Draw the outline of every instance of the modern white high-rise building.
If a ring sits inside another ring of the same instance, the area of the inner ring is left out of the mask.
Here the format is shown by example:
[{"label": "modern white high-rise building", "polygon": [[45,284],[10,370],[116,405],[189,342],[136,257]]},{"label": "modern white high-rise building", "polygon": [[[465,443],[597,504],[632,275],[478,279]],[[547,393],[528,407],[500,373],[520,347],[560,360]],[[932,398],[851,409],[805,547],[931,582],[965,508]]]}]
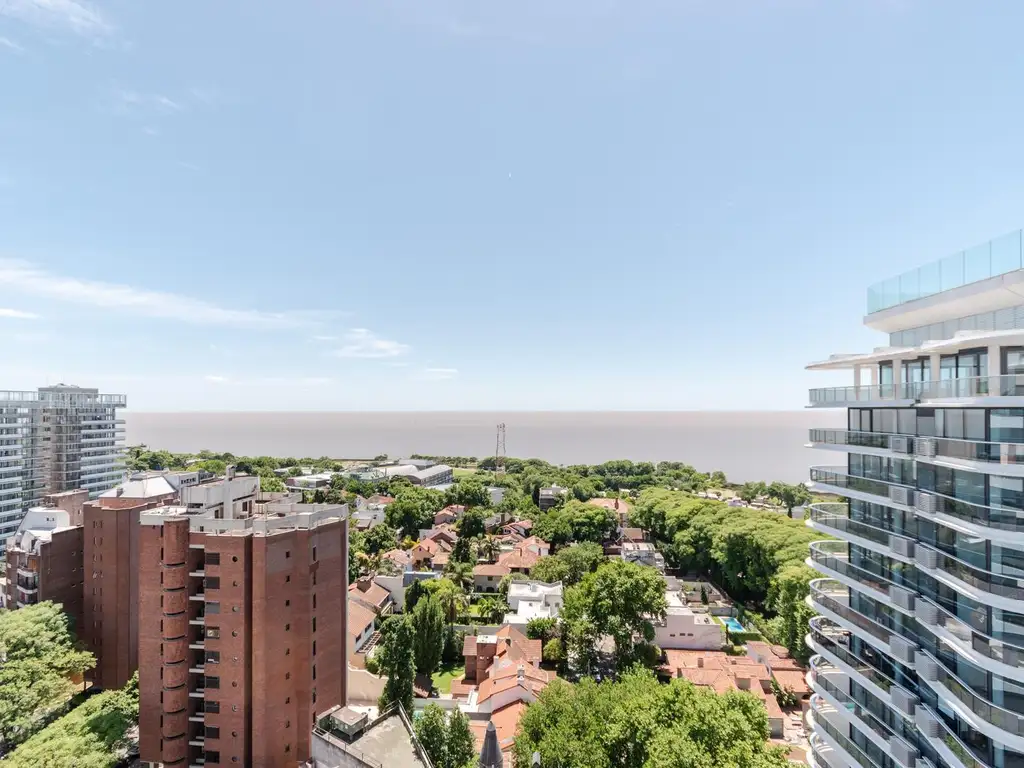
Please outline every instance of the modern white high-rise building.
[{"label": "modern white high-rise building", "polygon": [[881,347],[861,354],[838,355],[808,367],[815,370],[852,369],[852,386],[811,390],[811,406],[848,409],[846,429],[812,429],[811,445],[836,452],[836,465],[811,469],[815,489],[842,497],[843,503],[812,504],[807,524],[836,538],[812,544],[809,562],[824,577],[813,582],[808,602],[816,613],[806,639],[814,654],[808,679],[814,690],[810,708],[812,759],[818,768],[973,768],[1024,767],[1024,242],[1019,231],[890,280],[869,290],[866,326],[889,335]]},{"label": "modern white high-rise building", "polygon": [[77,489],[86,489],[92,498],[120,483],[124,476],[123,458],[124,422],[117,417],[117,409],[126,406],[126,396],[101,394],[95,389],[60,384],[31,391],[0,392],[0,557],[5,553],[6,539],[16,531],[26,511],[40,504],[44,495]]}]

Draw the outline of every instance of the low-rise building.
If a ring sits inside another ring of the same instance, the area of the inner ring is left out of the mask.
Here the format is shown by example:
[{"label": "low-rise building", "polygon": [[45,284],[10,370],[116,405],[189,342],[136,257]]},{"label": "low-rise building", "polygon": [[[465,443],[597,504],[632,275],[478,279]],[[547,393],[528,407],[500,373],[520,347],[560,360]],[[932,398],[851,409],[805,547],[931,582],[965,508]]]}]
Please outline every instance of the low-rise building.
[{"label": "low-rise building", "polygon": [[809,699],[812,691],[807,684],[806,677],[806,670],[792,658],[785,647],[758,641],[751,641],[746,644],[747,655],[756,662],[764,664],[780,688],[790,691],[797,699],[804,700]]},{"label": "low-rise building", "polygon": [[655,635],[653,643],[663,649],[700,649],[719,650],[725,642],[725,630],[720,622],[707,613],[696,613],[688,607],[685,601],[678,592],[667,590],[665,594],[667,607],[664,620],[654,621]]},{"label": "low-rise building", "polygon": [[533,525],[532,521],[527,518],[522,520],[514,521],[505,525],[501,529],[503,533],[516,535],[524,539],[530,536]]},{"label": "low-rise building", "polygon": [[410,482],[414,485],[426,487],[431,487],[451,484],[453,481],[453,470],[450,466],[439,464],[428,468],[420,469],[411,474],[407,475]]},{"label": "low-rise building", "polygon": [[665,561],[663,556],[657,550],[654,544],[649,542],[636,542],[624,541],[621,546],[621,558],[627,561],[655,568],[661,572],[664,572],[665,566]]},{"label": "low-rise building", "polygon": [[349,601],[359,603],[373,610],[377,616],[382,617],[389,615],[393,611],[394,602],[390,593],[386,588],[376,583],[373,578],[367,576],[359,579],[348,587]]},{"label": "low-rise building", "polygon": [[569,494],[569,489],[556,485],[548,487],[540,488],[538,492],[538,505],[541,511],[545,511],[558,504]]},{"label": "low-rise building", "polygon": [[511,610],[505,617],[505,624],[524,628],[530,620],[540,618],[558,618],[563,602],[563,586],[561,582],[547,583],[536,581],[512,581],[509,585],[507,601]]},{"label": "low-rise building", "polygon": [[377,615],[373,609],[355,600],[349,600],[347,614],[347,630],[349,642],[349,656],[357,654],[362,650],[373,635],[375,630]]},{"label": "low-rise building", "polygon": [[81,627],[84,572],[83,567],[83,530],[81,526],[71,524],[71,514],[67,510],[50,507],[33,507],[27,511],[14,535],[7,541],[7,592],[5,603],[12,608],[19,608],[49,600],[62,605],[64,610],[72,619],[76,628]]},{"label": "low-rise building", "polygon": [[474,586],[474,592],[489,593],[497,592],[502,578],[512,572],[509,568],[499,563],[483,563],[477,565],[473,568]]},{"label": "low-rise building", "polygon": [[466,507],[462,505],[449,505],[444,508],[435,514],[433,522],[435,527],[445,524],[453,524],[464,514]]},{"label": "low-rise building", "polygon": [[313,729],[311,744],[311,760],[305,764],[310,768],[435,768],[417,739],[412,723],[399,704],[372,717],[365,709],[336,706],[325,711],[318,719]]}]

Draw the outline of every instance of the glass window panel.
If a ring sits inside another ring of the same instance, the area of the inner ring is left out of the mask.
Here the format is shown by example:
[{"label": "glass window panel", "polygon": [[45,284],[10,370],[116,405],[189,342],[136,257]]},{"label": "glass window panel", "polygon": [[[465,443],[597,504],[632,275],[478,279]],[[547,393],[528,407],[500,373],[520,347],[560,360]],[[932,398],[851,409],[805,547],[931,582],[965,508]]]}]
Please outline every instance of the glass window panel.
[{"label": "glass window panel", "polygon": [[940,273],[941,289],[944,291],[964,285],[964,257],[963,253],[959,253],[944,259],[940,262]]},{"label": "glass window panel", "polygon": [[898,413],[898,423],[897,425],[899,434],[911,435],[915,435],[917,426],[917,415],[915,409],[900,409]]},{"label": "glass window panel", "polygon": [[992,544],[992,572],[1001,573],[1019,578],[1024,577],[1024,551],[1019,550],[997,544]]},{"label": "glass window panel", "polygon": [[1013,233],[996,239],[991,242],[991,271],[993,275],[1000,275],[1021,268],[1021,231],[1019,230]]},{"label": "glass window panel", "polygon": [[957,439],[964,439],[963,412],[957,409],[944,409],[945,419],[945,437]]},{"label": "glass window panel", "polygon": [[1013,329],[1014,325],[1015,312],[1013,308],[1003,308],[995,311],[995,330],[1006,330]]},{"label": "glass window panel", "polygon": [[934,434],[937,436],[943,436],[945,429],[945,409],[937,409],[935,412],[935,430]]},{"label": "glass window panel", "polygon": [[898,430],[896,429],[897,419],[897,414],[895,409],[880,409],[881,424],[876,431],[887,433],[894,433]]},{"label": "glass window panel", "polygon": [[953,478],[955,491],[953,494],[956,498],[976,504],[986,504],[984,475],[976,473],[957,470],[953,472]]},{"label": "glass window panel", "polygon": [[1017,375],[1024,374],[1024,349],[1018,348],[1003,349],[1004,360],[1002,373],[1005,375]]},{"label": "glass window panel", "polygon": [[966,439],[984,441],[986,436],[985,413],[983,409],[966,409],[964,412],[964,430]]},{"label": "glass window panel", "polygon": [[900,288],[900,299],[901,303],[911,301],[920,297],[919,286],[919,271],[916,270],[906,273],[900,276],[899,280]]},{"label": "glass window panel", "polygon": [[871,410],[867,409],[863,409],[861,412],[861,431],[871,431],[871,418],[872,414]]},{"label": "glass window panel", "polygon": [[860,431],[860,409],[849,409],[848,414],[848,429],[852,431]]},{"label": "glass window panel", "polygon": [[985,279],[991,276],[991,248],[989,243],[985,243],[967,250],[964,254],[964,283],[969,283]]},{"label": "glass window panel", "polygon": [[1024,442],[1024,409],[992,409],[990,416],[990,423],[991,441],[996,442]]}]

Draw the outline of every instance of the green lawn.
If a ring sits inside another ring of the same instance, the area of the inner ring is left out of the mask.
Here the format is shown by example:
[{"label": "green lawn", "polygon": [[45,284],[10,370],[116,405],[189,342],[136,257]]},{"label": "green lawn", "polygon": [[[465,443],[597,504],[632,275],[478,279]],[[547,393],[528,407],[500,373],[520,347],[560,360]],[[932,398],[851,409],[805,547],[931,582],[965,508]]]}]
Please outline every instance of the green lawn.
[{"label": "green lawn", "polygon": [[432,677],[433,684],[439,693],[450,693],[451,683],[453,679],[459,678],[464,675],[464,665],[459,665],[461,666],[445,668],[435,673]]},{"label": "green lawn", "polygon": [[475,475],[476,469],[472,468],[453,468],[453,475],[457,477],[460,476],[470,476]]}]

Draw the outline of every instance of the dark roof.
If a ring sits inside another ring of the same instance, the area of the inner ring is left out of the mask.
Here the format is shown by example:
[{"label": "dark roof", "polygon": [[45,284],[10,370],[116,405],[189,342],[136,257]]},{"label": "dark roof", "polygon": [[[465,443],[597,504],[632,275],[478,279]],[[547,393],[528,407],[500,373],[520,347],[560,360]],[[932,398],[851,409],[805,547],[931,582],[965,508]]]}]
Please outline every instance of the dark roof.
[{"label": "dark roof", "polygon": [[502,768],[504,761],[498,740],[495,726],[493,722],[489,722],[486,730],[484,742],[480,757],[479,764],[479,768]]}]

